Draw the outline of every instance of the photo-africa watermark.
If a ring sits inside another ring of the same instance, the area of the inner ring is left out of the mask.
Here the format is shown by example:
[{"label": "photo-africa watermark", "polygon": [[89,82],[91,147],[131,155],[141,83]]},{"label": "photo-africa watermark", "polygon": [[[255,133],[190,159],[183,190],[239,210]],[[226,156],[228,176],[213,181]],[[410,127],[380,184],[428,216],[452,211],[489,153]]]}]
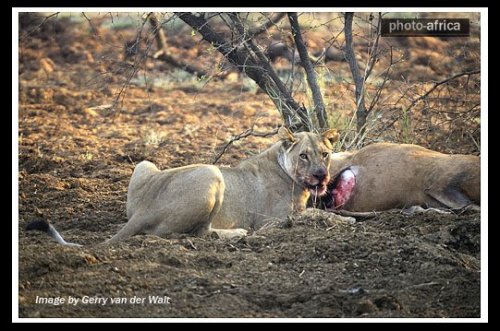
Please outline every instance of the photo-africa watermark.
[{"label": "photo-africa watermark", "polygon": [[381,19],[381,37],[399,37],[422,36],[432,36],[455,37],[459,37],[470,36],[470,23],[469,19],[454,19],[438,18],[414,19],[393,18],[389,19]]},{"label": "photo-africa watermark", "polygon": [[167,296],[162,296],[150,295],[143,297],[139,296],[125,297],[115,297],[93,296],[84,296],[80,297],[68,296],[44,297],[36,296],[35,303],[40,304],[52,305],[56,306],[63,305],[103,305],[114,305],[118,304],[145,305],[145,304],[160,305],[171,304],[171,297]]}]

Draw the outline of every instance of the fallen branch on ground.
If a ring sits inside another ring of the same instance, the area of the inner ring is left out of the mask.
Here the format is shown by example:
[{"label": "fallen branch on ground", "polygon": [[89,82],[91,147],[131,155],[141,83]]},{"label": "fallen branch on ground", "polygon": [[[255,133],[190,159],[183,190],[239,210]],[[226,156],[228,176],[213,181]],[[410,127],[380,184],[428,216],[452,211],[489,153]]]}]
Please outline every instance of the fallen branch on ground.
[{"label": "fallen branch on ground", "polygon": [[406,216],[412,216],[416,214],[430,213],[443,214],[451,214],[458,215],[462,214],[466,212],[479,212],[481,207],[471,204],[459,209],[428,208],[424,208],[419,206],[413,206],[408,208],[402,209],[393,209],[382,211],[361,212],[357,212],[344,210],[325,209],[328,211],[341,216],[353,217],[357,219],[365,220],[386,214],[398,214]]}]

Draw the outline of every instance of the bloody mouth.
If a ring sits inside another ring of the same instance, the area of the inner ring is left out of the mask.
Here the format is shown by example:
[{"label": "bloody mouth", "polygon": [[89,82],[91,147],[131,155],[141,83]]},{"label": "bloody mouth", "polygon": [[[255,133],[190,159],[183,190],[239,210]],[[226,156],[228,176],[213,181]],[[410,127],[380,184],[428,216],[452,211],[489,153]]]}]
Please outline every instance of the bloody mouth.
[{"label": "bloody mouth", "polygon": [[308,189],[312,196],[321,196],[327,193],[327,185],[325,184],[319,184],[317,185],[313,185],[315,186],[309,185],[307,187]]}]

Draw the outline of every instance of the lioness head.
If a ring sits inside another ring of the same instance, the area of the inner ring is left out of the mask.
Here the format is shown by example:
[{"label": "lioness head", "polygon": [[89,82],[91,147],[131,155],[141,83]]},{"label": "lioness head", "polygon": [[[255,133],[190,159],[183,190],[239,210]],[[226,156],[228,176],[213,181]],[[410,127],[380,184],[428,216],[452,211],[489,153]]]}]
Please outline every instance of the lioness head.
[{"label": "lioness head", "polygon": [[330,167],[331,153],[333,149],[333,143],[338,140],[339,135],[336,130],[329,130],[320,135],[308,132],[291,133],[287,128],[283,127],[278,131],[278,135],[282,141],[281,147],[278,159],[280,165],[296,183],[307,189],[314,195],[320,196],[326,193],[328,183],[330,179],[329,170]]}]

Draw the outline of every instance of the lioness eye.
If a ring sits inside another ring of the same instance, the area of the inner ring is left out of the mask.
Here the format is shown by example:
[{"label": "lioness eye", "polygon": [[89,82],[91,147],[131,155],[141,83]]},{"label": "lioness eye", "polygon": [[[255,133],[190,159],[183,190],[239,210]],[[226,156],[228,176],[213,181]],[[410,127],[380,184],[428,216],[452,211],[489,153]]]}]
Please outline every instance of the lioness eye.
[{"label": "lioness eye", "polygon": [[330,155],[329,154],[328,152],[324,152],[323,155],[324,158],[326,158]]},{"label": "lioness eye", "polygon": [[307,158],[307,155],[305,154],[300,154],[299,157],[304,160],[308,159]]}]

